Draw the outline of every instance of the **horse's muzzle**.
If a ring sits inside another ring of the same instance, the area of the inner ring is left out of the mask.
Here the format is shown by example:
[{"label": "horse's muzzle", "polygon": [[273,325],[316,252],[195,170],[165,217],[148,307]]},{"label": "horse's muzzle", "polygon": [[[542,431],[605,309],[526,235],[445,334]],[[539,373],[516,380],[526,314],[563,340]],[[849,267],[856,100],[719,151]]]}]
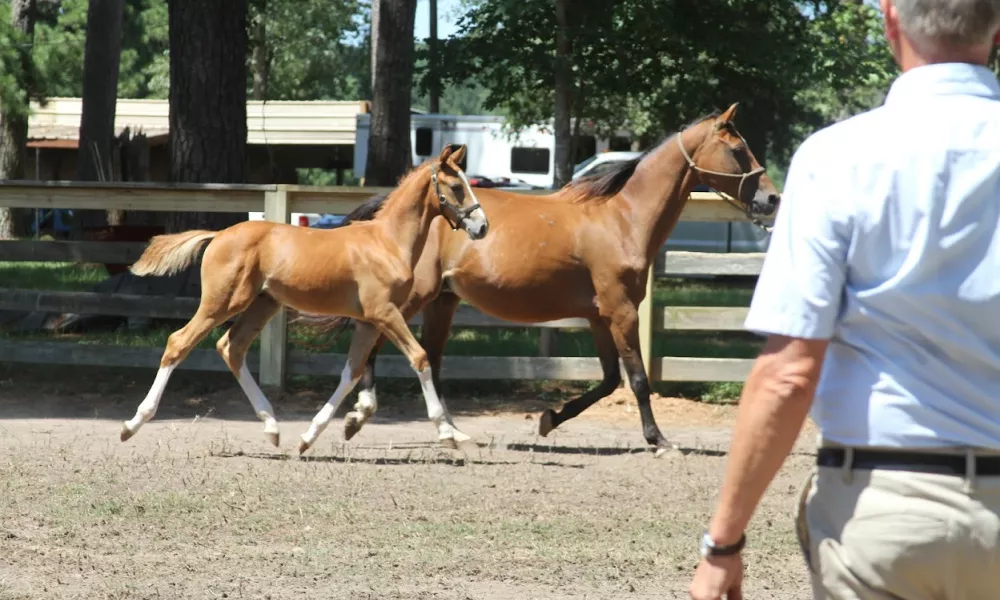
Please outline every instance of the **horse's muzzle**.
[{"label": "horse's muzzle", "polygon": [[759,216],[769,216],[774,214],[780,202],[780,195],[776,193],[759,193],[755,195],[751,205],[751,214]]}]

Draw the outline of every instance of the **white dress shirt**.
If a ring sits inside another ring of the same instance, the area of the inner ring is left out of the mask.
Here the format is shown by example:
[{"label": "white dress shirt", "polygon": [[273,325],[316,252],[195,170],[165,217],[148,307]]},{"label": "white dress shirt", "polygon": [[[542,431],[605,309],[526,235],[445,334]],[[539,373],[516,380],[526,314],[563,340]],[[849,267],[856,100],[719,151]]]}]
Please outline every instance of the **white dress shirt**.
[{"label": "white dress shirt", "polygon": [[918,67],[896,78],[882,106],[816,132],[801,145],[793,157],[765,261],[744,327],[758,333],[831,340],[811,415],[825,438],[842,444],[904,447],[965,446],[1000,448],[1000,85],[988,67],[951,63]]}]

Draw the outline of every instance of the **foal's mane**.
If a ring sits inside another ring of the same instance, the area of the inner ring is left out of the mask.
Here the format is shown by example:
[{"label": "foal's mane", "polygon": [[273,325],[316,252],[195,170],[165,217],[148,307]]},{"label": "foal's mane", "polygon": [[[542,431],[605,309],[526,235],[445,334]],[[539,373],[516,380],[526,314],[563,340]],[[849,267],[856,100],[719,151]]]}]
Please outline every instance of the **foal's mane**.
[{"label": "foal's mane", "polygon": [[[644,151],[640,156],[624,162],[609,172],[599,175],[584,176],[565,185],[560,193],[572,203],[602,203],[606,202],[619,193],[631,178],[640,162],[656,149],[676,137],[676,133],[669,136],[653,147]],[[722,115],[720,111],[716,110],[708,114],[701,116],[682,128],[686,129]]]},{"label": "foal's mane", "polygon": [[[379,194],[371,197],[349,214],[343,223],[344,226],[351,220],[355,221],[376,219],[384,214],[386,210],[390,210],[399,199],[407,196],[411,192],[410,188],[416,181],[419,176],[438,160],[436,157],[427,160],[420,165],[410,170],[401,177],[395,188],[386,194]],[[350,218],[357,213],[354,219]]]}]

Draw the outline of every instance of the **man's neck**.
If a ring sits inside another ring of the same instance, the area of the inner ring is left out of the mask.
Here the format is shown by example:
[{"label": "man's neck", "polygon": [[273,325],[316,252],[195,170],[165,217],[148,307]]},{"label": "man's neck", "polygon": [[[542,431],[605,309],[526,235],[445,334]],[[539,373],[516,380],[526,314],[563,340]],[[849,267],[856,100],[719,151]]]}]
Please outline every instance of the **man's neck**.
[{"label": "man's neck", "polygon": [[963,63],[981,66],[987,66],[991,48],[987,46],[925,49],[921,49],[906,40],[901,40],[897,54],[897,61],[903,73],[916,68],[933,64],[956,63]]}]

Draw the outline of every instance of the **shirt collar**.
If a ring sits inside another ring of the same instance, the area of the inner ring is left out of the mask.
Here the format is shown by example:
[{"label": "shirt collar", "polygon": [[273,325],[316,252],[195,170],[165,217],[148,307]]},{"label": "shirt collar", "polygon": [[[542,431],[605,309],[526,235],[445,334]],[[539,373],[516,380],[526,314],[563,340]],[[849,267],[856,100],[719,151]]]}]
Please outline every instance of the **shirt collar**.
[{"label": "shirt collar", "polygon": [[916,67],[898,76],[890,88],[885,100],[886,104],[923,96],[962,95],[989,97],[1000,99],[1000,83],[993,71],[984,66],[967,63],[939,63]]}]

